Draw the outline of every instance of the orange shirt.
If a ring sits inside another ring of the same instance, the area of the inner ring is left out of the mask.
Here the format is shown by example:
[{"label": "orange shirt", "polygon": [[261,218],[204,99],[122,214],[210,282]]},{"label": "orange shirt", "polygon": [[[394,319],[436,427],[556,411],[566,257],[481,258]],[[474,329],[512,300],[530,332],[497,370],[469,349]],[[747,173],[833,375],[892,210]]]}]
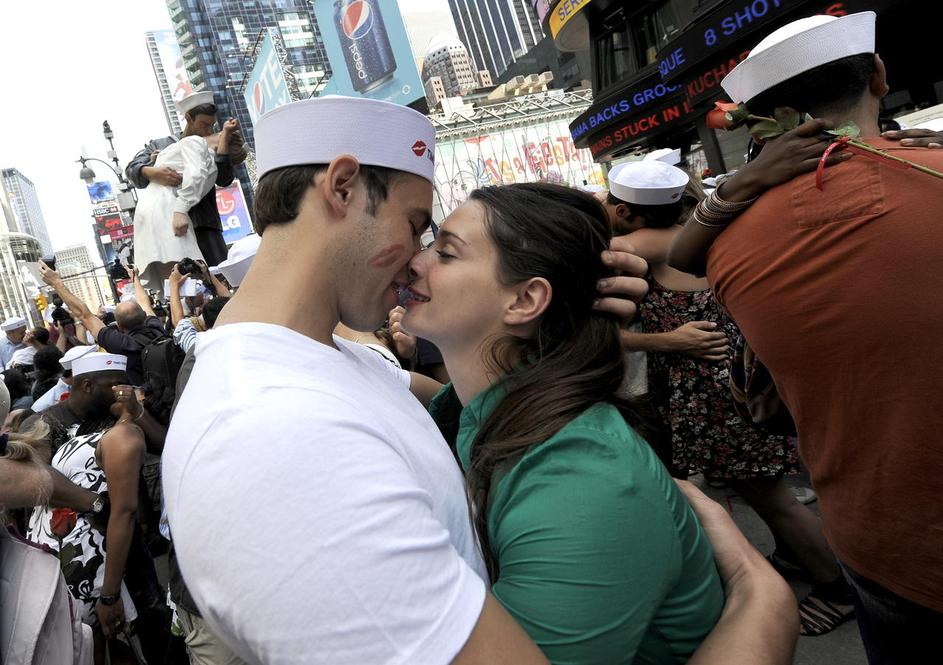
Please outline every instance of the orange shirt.
[{"label": "orange shirt", "polygon": [[[708,277],[718,300],[726,307],[759,357],[769,367],[781,395],[797,422],[800,452],[819,495],[824,531],[837,556],[854,570],[918,604],[943,612],[943,181],[911,169],[902,171],[859,156],[826,170],[823,192],[815,188],[815,174],[808,174],[767,192],[716,240],[708,256]],[[907,148],[878,137],[870,144],[943,172],[943,150]]]}]

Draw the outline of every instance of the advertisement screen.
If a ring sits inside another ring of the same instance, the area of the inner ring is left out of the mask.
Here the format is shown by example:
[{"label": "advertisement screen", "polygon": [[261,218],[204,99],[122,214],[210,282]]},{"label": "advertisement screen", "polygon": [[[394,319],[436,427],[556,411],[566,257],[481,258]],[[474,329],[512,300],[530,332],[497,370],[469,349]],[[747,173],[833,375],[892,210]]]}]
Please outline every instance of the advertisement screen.
[{"label": "advertisement screen", "polygon": [[229,245],[251,233],[253,229],[251,219],[245,200],[240,181],[236,178],[228,187],[216,189],[216,203],[222,224],[224,241]]},{"label": "advertisement screen", "polygon": [[107,181],[98,181],[87,185],[87,188],[91,203],[97,204],[114,199],[112,184]]},{"label": "advertisement screen", "polygon": [[361,96],[409,105],[425,97],[424,90],[412,53],[406,29],[396,0],[320,0],[314,4],[315,14],[334,76],[321,94],[337,94],[345,96]]},{"label": "advertisement screen", "polygon": [[291,93],[284,75],[283,67],[279,59],[270,30],[267,31],[256,53],[256,61],[246,83],[243,94],[253,126],[258,118],[266,112],[292,101]]},{"label": "advertisement screen", "polygon": [[[193,91],[192,85],[187,75],[176,37],[173,30],[161,30],[153,32],[158,53],[170,91],[174,101],[178,101]],[[185,125],[185,120],[182,115],[178,114],[181,126]]]}]

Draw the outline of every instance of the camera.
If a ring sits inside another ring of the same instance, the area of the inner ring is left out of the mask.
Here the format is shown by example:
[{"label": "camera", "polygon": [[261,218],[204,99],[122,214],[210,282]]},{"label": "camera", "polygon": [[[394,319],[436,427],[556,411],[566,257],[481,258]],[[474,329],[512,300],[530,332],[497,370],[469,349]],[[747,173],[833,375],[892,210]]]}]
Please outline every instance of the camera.
[{"label": "camera", "polygon": [[202,278],[203,274],[203,271],[199,264],[194,260],[188,257],[185,257],[177,263],[177,268],[180,273],[184,275],[191,275],[198,278]]},{"label": "camera", "polygon": [[45,255],[41,258],[42,262],[46,264],[50,270],[56,271],[56,258],[54,254],[48,254],[50,255]]}]

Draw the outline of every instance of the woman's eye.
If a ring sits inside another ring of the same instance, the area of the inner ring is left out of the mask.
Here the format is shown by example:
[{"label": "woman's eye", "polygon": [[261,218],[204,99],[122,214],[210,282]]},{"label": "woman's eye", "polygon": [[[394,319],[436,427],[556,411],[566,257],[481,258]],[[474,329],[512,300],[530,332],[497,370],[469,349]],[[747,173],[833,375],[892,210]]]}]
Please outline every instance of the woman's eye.
[{"label": "woman's eye", "polygon": [[455,258],[454,255],[449,254],[441,250],[436,250],[436,253],[440,259],[444,261],[449,260]]}]

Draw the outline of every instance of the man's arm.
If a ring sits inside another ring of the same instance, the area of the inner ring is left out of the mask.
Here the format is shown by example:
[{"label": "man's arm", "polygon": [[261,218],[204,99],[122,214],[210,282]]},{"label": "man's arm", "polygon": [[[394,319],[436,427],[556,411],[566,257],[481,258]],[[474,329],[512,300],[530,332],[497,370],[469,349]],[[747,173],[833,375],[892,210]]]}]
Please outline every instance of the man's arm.
[{"label": "man's arm", "polygon": [[97,339],[99,333],[105,326],[101,320],[93,314],[86,304],[69,290],[58,273],[47,266],[44,262],[40,261],[38,265],[44,282],[53,287],[76,319],[81,321],[84,325],[93,335]]},{"label": "man's arm", "polygon": [[140,428],[144,434],[147,451],[158,456],[162,453],[167,433],[167,428],[157,420],[150,413],[137,398],[137,394],[134,388],[128,385],[119,385],[112,388],[115,398],[115,405],[121,405],[128,413],[128,419]]},{"label": "man's arm", "polygon": [[180,286],[188,277],[179,272],[179,264],[174,266],[169,276],[170,288],[170,294],[169,298],[171,315],[171,324],[175,327],[185,318],[180,295]]},{"label": "man's arm", "polygon": [[136,268],[132,265],[127,265],[126,270],[131,276],[135,291],[135,296],[138,303],[148,317],[156,316],[152,304],[150,297],[140,280],[139,274]]},{"label": "man's arm", "polygon": [[722,506],[707,497],[689,482],[676,481],[694,510],[712,545],[719,573],[725,584],[727,598],[720,620],[689,661],[689,665],[728,665],[732,663],[749,663],[757,665],[787,665],[792,663],[799,630],[796,599],[790,588],[746,539]]},{"label": "man's arm", "polygon": [[171,187],[178,186],[182,181],[182,174],[168,167],[157,167],[153,166],[156,157],[161,149],[160,145],[163,143],[165,147],[175,141],[170,137],[161,141],[150,141],[143,150],[138,152],[125,169],[125,173],[135,186],[140,189],[146,188],[151,181]]},{"label": "man's arm", "polygon": [[474,629],[462,649],[453,661],[453,665],[548,665],[547,659],[526,633],[490,593],[486,593],[485,603]]}]

